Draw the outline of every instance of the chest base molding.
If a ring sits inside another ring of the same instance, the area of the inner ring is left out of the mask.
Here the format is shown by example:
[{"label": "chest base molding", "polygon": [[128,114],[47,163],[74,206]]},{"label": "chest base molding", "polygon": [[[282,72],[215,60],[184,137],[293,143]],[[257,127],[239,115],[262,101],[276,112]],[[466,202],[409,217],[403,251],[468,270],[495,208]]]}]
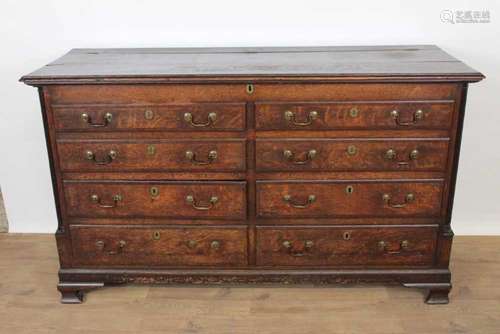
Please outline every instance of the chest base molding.
[{"label": "chest base molding", "polygon": [[400,284],[406,287],[423,289],[429,291],[425,300],[427,304],[448,304],[448,294],[451,289],[451,274],[449,269],[389,269],[355,270],[348,269],[336,270],[327,269],[321,270],[285,270],[243,269],[239,270],[227,269],[223,270],[205,269],[83,269],[72,268],[74,269],[60,269],[59,274],[60,281],[58,288],[62,295],[62,303],[82,303],[85,292],[106,286],[131,283],[136,284],[150,284],[173,285],[187,284],[191,285],[240,286],[259,284],[269,284],[276,287],[291,286],[299,286],[305,284],[311,284],[323,286],[369,284],[375,284],[379,283],[396,285]]}]

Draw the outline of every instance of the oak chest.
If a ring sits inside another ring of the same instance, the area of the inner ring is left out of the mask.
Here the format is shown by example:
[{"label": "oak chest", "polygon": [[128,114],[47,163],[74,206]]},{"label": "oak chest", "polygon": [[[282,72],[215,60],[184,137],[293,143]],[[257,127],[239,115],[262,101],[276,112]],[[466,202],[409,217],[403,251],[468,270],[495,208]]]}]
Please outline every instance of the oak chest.
[{"label": "oak chest", "polygon": [[336,283],[385,282],[429,289],[427,303],[447,303],[452,278],[448,267],[453,234],[450,225],[468,83],[481,80],[483,76],[434,46],[383,46],[375,47],[148,49],[75,49],[54,62],[20,79],[26,83],[38,87],[50,160],[58,219],[56,238],[60,261],[59,286],[63,302],[80,303],[85,291],[111,283],[302,283]]}]

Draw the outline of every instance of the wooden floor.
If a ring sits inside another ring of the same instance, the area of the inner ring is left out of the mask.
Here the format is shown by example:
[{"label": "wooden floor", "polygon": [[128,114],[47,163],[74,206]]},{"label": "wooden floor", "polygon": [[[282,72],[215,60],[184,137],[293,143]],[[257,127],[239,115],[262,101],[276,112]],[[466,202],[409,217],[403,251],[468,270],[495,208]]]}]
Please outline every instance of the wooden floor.
[{"label": "wooden floor", "polygon": [[54,238],[48,235],[15,235],[1,234],[0,239],[0,334],[19,333],[86,333],[215,333],[219,334],[256,333],[302,334],[315,333],[361,333],[365,334],[388,333],[500,333],[500,237],[456,237],[453,252],[453,288],[450,305],[429,306],[423,303],[423,293],[418,290],[399,287],[368,286],[354,287],[315,288],[311,287],[175,287],[127,286],[106,288],[88,293],[86,303],[79,305],[59,305],[59,295],[56,290],[58,264]]}]

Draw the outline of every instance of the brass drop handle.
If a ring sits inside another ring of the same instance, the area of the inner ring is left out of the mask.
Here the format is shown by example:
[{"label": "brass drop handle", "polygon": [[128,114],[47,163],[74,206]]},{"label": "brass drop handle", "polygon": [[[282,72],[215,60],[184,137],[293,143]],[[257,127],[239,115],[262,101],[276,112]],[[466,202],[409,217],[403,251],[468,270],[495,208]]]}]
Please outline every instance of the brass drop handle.
[{"label": "brass drop handle", "polygon": [[415,111],[413,115],[412,120],[408,122],[402,122],[400,118],[400,115],[398,110],[394,110],[391,112],[391,116],[394,120],[397,125],[402,126],[408,126],[416,124],[419,120],[423,119],[424,115],[423,111],[419,109],[420,110]]},{"label": "brass drop handle", "polygon": [[314,149],[310,149],[306,154],[306,155],[305,159],[301,160],[294,160],[294,154],[292,151],[288,150],[284,150],[283,153],[283,157],[288,161],[293,163],[294,164],[299,165],[303,165],[309,163],[317,155],[317,151]]},{"label": "brass drop handle", "polygon": [[186,202],[191,205],[194,209],[199,210],[209,210],[213,208],[218,201],[218,197],[214,196],[211,196],[209,200],[208,205],[204,206],[197,203],[193,195],[189,195],[187,196],[186,197]]},{"label": "brass drop handle", "polygon": [[302,122],[298,121],[296,121],[296,117],[294,113],[288,110],[284,112],[284,117],[286,121],[293,125],[298,126],[307,126],[312,124],[312,122],[318,118],[318,112],[316,111],[310,111],[308,114],[306,121]]},{"label": "brass drop handle", "polygon": [[[419,155],[419,151],[417,149],[413,149],[408,155],[408,160],[404,161],[396,161],[399,167],[400,166],[405,166],[409,165],[411,161],[416,161]],[[397,154],[396,150],[395,150],[391,148],[385,152],[385,158],[388,160],[396,160]]]},{"label": "brass drop handle", "polygon": [[302,203],[294,202],[291,195],[287,194],[283,196],[283,200],[289,205],[294,208],[296,208],[303,209],[308,207],[313,203],[316,201],[316,196],[312,194],[308,196],[307,201],[308,202]]},{"label": "brass drop handle", "polygon": [[89,150],[90,151],[86,151],[85,156],[86,154],[86,159],[95,162],[95,164],[100,165],[105,165],[109,164],[115,160],[117,156],[117,152],[113,150],[111,150],[107,153],[103,159],[99,160],[96,158],[96,154],[93,152]]},{"label": "brass drop handle", "polygon": [[306,255],[309,250],[313,248],[314,244],[315,243],[311,240],[305,240],[303,244],[303,251],[294,250],[292,242],[288,240],[283,240],[282,245],[287,251],[291,256],[297,257],[301,257]]},{"label": "brass drop handle", "polygon": [[387,254],[399,254],[405,251],[409,248],[409,242],[408,240],[404,240],[399,243],[399,249],[395,250],[389,250],[387,246],[388,246],[387,242],[383,241],[379,241],[378,243],[378,247],[381,252],[385,252]]},{"label": "brass drop handle", "polygon": [[186,159],[192,163],[198,165],[206,165],[210,164],[217,159],[218,155],[217,151],[215,150],[211,150],[213,151],[210,151],[207,157],[207,160],[197,160],[196,155],[193,151],[186,151],[185,154]]},{"label": "brass drop handle", "polygon": [[393,208],[403,208],[415,200],[415,195],[412,193],[408,193],[405,197],[405,201],[402,203],[392,203],[392,200],[391,195],[386,193],[387,194],[383,194],[382,198],[385,204]]},{"label": "brass drop handle", "polygon": [[81,115],[81,119],[87,124],[93,127],[106,127],[111,121],[113,117],[114,116],[110,113],[106,113],[103,118],[103,122],[101,123],[93,123],[91,117],[86,113],[82,113]]},{"label": "brass drop handle", "polygon": [[123,249],[126,245],[126,242],[124,240],[120,240],[118,244],[118,249],[115,251],[109,251],[108,254],[110,255],[114,255],[122,253]]},{"label": "brass drop handle", "polygon": [[101,198],[96,194],[92,194],[90,197],[90,198],[92,202],[97,204],[100,208],[114,208],[118,206],[118,202],[122,201],[123,197],[119,194],[114,195],[112,199],[113,200],[113,204],[103,204]]},{"label": "brass drop handle", "polygon": [[214,112],[210,112],[207,117],[207,122],[203,123],[195,123],[193,119],[194,119],[193,115],[191,113],[187,112],[188,113],[184,113],[184,120],[190,125],[194,127],[206,127],[210,126],[214,124],[217,118],[217,114]]},{"label": "brass drop handle", "polygon": [[[115,255],[121,253],[122,253],[123,249],[126,245],[126,241],[122,240],[120,240],[118,244],[118,249],[115,251],[108,251],[108,255]],[[105,247],[105,242],[101,240],[97,240],[99,241],[96,241],[96,248],[100,251],[104,251]]]}]

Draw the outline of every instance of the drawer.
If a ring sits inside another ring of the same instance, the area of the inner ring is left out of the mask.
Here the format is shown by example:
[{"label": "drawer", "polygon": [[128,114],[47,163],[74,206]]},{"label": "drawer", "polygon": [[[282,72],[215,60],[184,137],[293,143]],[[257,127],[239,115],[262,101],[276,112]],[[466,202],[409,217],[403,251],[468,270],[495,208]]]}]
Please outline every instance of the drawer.
[{"label": "drawer", "polygon": [[370,139],[366,140],[356,139],[339,140],[335,139],[282,139],[278,140],[266,139],[260,139],[256,141],[256,166],[259,171],[295,171],[322,170],[345,171],[405,171],[409,170],[422,171],[444,171],[447,164],[448,148],[449,140],[445,139],[414,139],[410,140],[390,139]]},{"label": "drawer", "polygon": [[192,181],[188,182],[176,181],[150,182],[128,181],[76,181],[64,180],[64,190],[67,215],[73,217],[96,217],[128,218],[141,217],[194,218],[241,219],[246,218],[246,182],[202,181]]},{"label": "drawer", "polygon": [[234,266],[245,265],[247,261],[247,232],[245,227],[178,227],[138,227],[134,226],[114,227],[109,226],[103,227],[72,225],[70,229],[72,248],[76,265],[103,266],[186,266],[229,265]]},{"label": "drawer", "polygon": [[401,216],[430,217],[439,215],[441,209],[443,185],[443,180],[412,180],[362,181],[345,181],[299,181],[295,182],[277,181],[257,181],[257,216],[266,218],[293,217],[297,218],[320,217],[395,217]]},{"label": "drawer", "polygon": [[438,230],[436,226],[414,227],[385,227],[381,226],[367,227],[346,226],[342,227],[257,227],[257,264],[263,266],[346,266],[350,267],[361,266],[365,268],[369,266],[432,266],[434,256]]},{"label": "drawer", "polygon": [[117,131],[138,130],[187,131],[241,131],[245,129],[245,103],[187,103],[183,104],[145,105],[138,106],[130,105],[93,105],[53,106],[56,129],[62,131]]},{"label": "drawer", "polygon": [[141,141],[107,140],[61,140],[57,142],[57,147],[61,169],[65,171],[91,171],[95,172],[102,171],[241,171],[245,170],[246,152],[246,144],[244,139],[222,140],[173,140]]},{"label": "drawer", "polygon": [[256,129],[261,130],[286,130],[293,129],[316,130],[353,129],[445,129],[450,127],[453,113],[454,103],[451,99],[443,101],[406,102],[394,101],[366,102],[270,102],[256,103]]}]

